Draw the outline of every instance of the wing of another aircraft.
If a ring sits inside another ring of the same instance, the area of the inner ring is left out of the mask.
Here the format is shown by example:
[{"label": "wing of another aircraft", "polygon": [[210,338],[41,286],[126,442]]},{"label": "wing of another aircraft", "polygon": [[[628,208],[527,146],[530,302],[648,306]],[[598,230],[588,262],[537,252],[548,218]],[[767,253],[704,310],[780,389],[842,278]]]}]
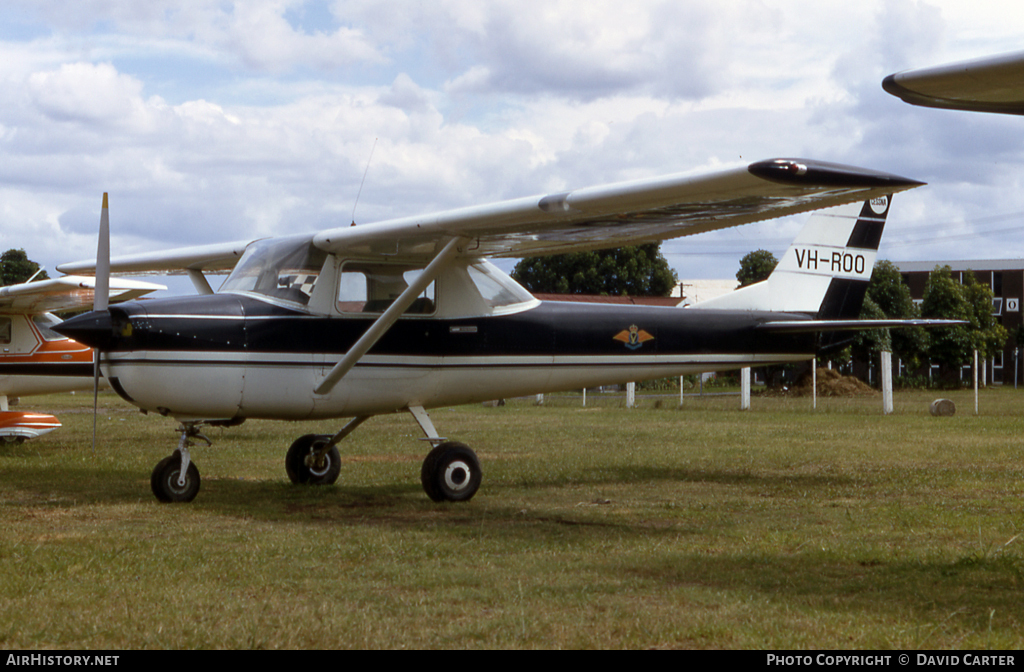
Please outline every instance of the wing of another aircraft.
[{"label": "wing of another aircraft", "polygon": [[[431,258],[443,241],[457,236],[472,241],[458,254],[475,257],[520,257],[640,244],[695,234],[876,197],[922,185],[917,181],[877,171],[802,159],[775,159],[701,175],[681,174],[517,199],[498,203],[328,230],[312,236],[315,245],[326,252],[408,258]],[[151,271],[180,272],[229,269],[244,249],[245,243],[231,243],[200,248],[183,249],[111,259],[112,273],[129,274]],[[92,260],[57,266],[61,272],[90,272],[96,267]]]},{"label": "wing of another aircraft", "polygon": [[[91,308],[93,304],[95,277],[71,276],[0,287],[0,312],[33,314],[38,313]],[[110,302],[117,302],[131,300],[158,290],[166,290],[165,286],[145,282],[117,279],[110,282]]]},{"label": "wing of another aircraft", "polygon": [[[156,252],[124,256],[111,259],[111,272],[115,274],[130,275],[161,274],[182,274],[205,271],[217,273],[230,272],[249,244],[259,239],[173,249]],[[67,273],[95,272],[95,259],[57,265],[57,270]]]},{"label": "wing of another aircraft", "polygon": [[884,90],[910,104],[929,107],[1019,115],[1024,114],[1024,52],[1016,52],[1001,55],[954,63],[946,65],[901,72],[886,77],[882,84]]}]

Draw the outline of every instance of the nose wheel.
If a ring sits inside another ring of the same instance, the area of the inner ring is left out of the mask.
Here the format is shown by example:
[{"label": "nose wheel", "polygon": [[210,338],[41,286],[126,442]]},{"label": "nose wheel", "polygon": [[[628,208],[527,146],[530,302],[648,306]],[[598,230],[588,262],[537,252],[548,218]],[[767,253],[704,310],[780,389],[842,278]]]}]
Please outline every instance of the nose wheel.
[{"label": "nose wheel", "polygon": [[164,503],[191,502],[198,494],[200,487],[200,474],[194,463],[189,462],[182,478],[182,458],[179,451],[175,451],[172,455],[161,460],[154,469],[151,476],[151,487],[154,494],[159,501]]}]

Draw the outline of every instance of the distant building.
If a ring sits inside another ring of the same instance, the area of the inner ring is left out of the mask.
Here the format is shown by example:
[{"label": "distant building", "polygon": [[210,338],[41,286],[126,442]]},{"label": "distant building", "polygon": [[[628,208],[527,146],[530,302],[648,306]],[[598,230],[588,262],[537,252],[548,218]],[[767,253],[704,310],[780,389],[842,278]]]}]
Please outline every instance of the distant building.
[{"label": "distant building", "polygon": [[962,281],[965,272],[973,272],[976,280],[991,287],[993,294],[993,313],[1010,334],[1002,353],[986,362],[986,377],[989,382],[997,384],[1015,382],[1015,365],[1018,380],[1024,384],[1024,353],[1017,353],[1014,337],[1015,332],[1024,322],[1021,310],[1021,302],[1024,297],[1024,259],[1005,260],[965,260],[943,261],[893,262],[900,271],[915,301],[921,301],[931,271],[938,266],[949,266],[953,273],[953,278]]},{"label": "distant building", "polygon": [[707,280],[699,279],[690,281],[682,281],[677,284],[669,297],[642,297],[572,294],[536,293],[532,294],[538,299],[544,301],[563,301],[595,303],[671,306],[678,306],[685,307],[732,291],[740,284],[735,280]]},{"label": "distant building", "polygon": [[680,281],[672,295],[681,299],[680,305],[687,306],[716,297],[720,295],[727,294],[737,288],[739,284],[737,280],[713,280],[699,279]]},{"label": "distant building", "polygon": [[531,293],[536,299],[543,301],[560,301],[625,305],[640,305],[673,307],[679,304],[679,299],[670,297],[645,297],[573,294],[539,293]]}]

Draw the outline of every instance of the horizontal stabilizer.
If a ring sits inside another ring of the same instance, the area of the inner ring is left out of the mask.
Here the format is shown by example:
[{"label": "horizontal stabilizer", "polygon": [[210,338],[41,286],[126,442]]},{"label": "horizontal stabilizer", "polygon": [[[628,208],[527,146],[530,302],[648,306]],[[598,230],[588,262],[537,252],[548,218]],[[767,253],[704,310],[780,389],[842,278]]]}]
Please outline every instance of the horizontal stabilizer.
[{"label": "horizontal stabilizer", "polygon": [[757,325],[755,329],[788,333],[808,333],[857,330],[866,330],[888,328],[902,328],[923,327],[928,328],[951,327],[969,323],[962,320],[930,319],[875,319],[873,320],[801,320],[768,322]]}]

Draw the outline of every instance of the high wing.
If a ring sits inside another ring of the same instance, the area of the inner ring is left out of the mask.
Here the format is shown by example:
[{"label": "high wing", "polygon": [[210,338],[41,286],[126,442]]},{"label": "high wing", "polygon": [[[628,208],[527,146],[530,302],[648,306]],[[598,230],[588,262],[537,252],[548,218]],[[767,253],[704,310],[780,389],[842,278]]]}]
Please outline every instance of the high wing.
[{"label": "high wing", "polygon": [[910,104],[929,107],[1020,115],[1024,114],[1024,51],[1005,54],[939,66],[901,72],[890,75],[883,80],[882,86],[886,91]]},{"label": "high wing", "polygon": [[[71,310],[80,310],[92,307],[96,279],[92,277],[73,276],[64,277],[0,287],[0,313],[21,313],[30,314]],[[128,301],[159,290],[166,290],[165,286],[146,282],[117,279],[110,282],[110,302]]]},{"label": "high wing", "polygon": [[[436,254],[439,243],[455,237],[471,240],[458,254],[475,257],[520,257],[640,244],[695,234],[881,196],[922,185],[917,181],[877,171],[802,159],[775,159],[703,175],[681,174],[517,199],[493,204],[323,231],[313,236],[315,246],[330,253],[416,258],[429,258]],[[244,249],[245,243],[226,244],[111,259],[111,272],[122,274],[146,272],[191,272],[229,269]],[[96,267],[92,260],[57,266],[61,272],[90,272]]]}]

